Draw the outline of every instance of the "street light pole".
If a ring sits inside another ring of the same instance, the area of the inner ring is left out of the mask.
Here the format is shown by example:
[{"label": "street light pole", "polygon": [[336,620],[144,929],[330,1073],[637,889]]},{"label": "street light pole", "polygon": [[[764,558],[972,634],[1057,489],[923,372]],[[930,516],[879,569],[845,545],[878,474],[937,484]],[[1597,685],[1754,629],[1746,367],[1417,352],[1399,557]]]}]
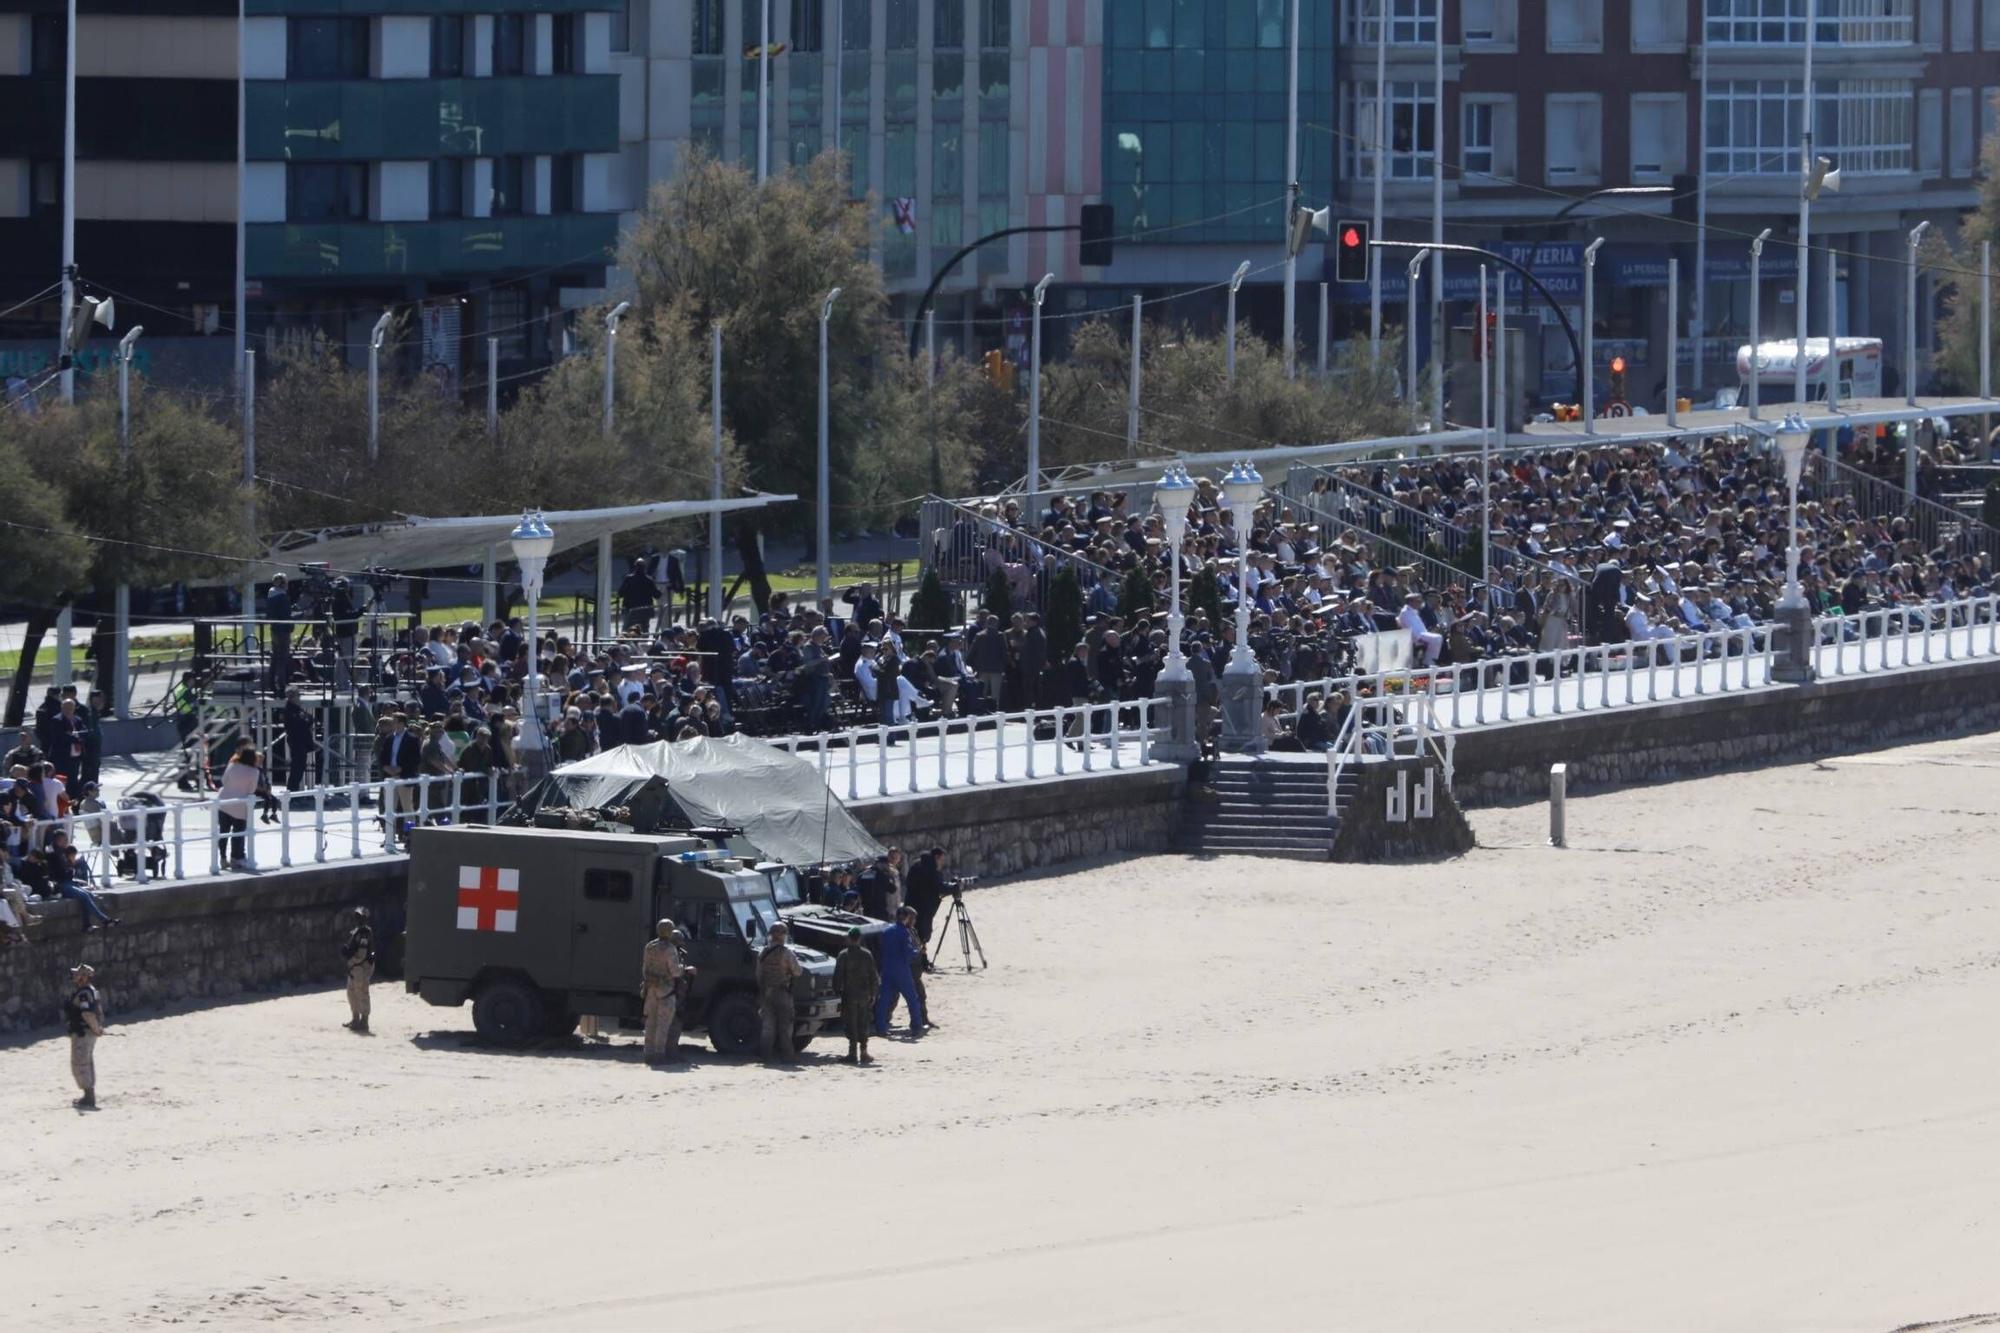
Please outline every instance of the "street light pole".
[{"label": "street light pole", "polygon": [[723,499],[724,480],[722,384],[723,360],[723,334],[721,322],[712,326],[712,351],[711,384],[713,473],[712,480],[712,499],[716,507],[710,511],[708,529],[709,553],[709,579],[708,616],[720,623],[723,617],[723,524],[720,506]]},{"label": "street light pole", "polygon": [[1236,321],[1237,295],[1241,285],[1251,268],[1250,261],[1246,260],[1239,264],[1229,281],[1227,303],[1226,373],[1227,381],[1233,387],[1236,365]]},{"label": "street light pole", "polygon": [[1425,250],[1419,249],[1408,265],[1406,279],[1406,322],[1405,337],[1407,357],[1407,375],[1405,391],[1411,410],[1413,433],[1421,424],[1420,400],[1417,387],[1418,355],[1416,322],[1417,310],[1417,285],[1422,268],[1428,258]]},{"label": "street light pole", "polygon": [[1802,92],[1802,115],[1803,137],[1799,169],[1798,262],[1796,280],[1795,313],[1797,324],[1795,335],[1795,402],[1802,404],[1807,401],[1807,349],[1810,254],[1809,235],[1810,213],[1813,191],[1810,185],[1814,168],[1813,139],[1813,64],[1816,26],[1814,10],[1818,7],[1810,4],[1806,11]]},{"label": "street light pole", "polygon": [[64,106],[64,134],[62,194],[62,237],[59,341],[60,391],[64,402],[73,403],[75,399],[75,375],[70,344],[72,319],[76,304],[75,217],[77,0],[68,0],[65,21]]},{"label": "street light pole", "polygon": [[1287,142],[1286,177],[1288,184],[1288,202],[1283,221],[1286,250],[1283,309],[1284,370],[1288,380],[1296,377],[1296,297],[1297,257],[1291,241],[1300,195],[1298,175],[1300,0],[1291,0],[1290,9]]},{"label": "street light pole", "polygon": [[771,0],[760,0],[760,31],[758,69],[758,124],[757,179],[760,186],[768,177],[769,137],[769,100]]},{"label": "street light pole", "polygon": [[510,534],[512,549],[520,571],[523,592],[528,603],[529,631],[526,692],[520,748],[523,767],[534,777],[545,771],[542,705],[540,688],[538,602],[542,591],[544,570],[554,546],[554,534],[539,510],[525,511],[520,523]]},{"label": "street light pole", "polygon": [[[129,716],[130,670],[129,666],[130,612],[130,584],[121,578],[114,591],[114,634],[111,700],[114,716],[121,719]],[[120,437],[121,471],[128,467],[131,454],[129,377],[135,342],[143,333],[143,326],[136,325],[121,338],[118,348]]]},{"label": "street light pole", "polygon": [[1431,148],[1432,195],[1432,299],[1431,350],[1434,393],[1432,408],[1432,430],[1441,432],[1444,422],[1444,345],[1445,284],[1443,243],[1444,237],[1444,193],[1442,147],[1444,128],[1445,87],[1445,6],[1440,3],[1434,8],[1434,103]]},{"label": "street light pole", "polygon": [[[1906,406],[1915,407],[1917,402],[1917,307],[1919,268],[1919,249],[1922,237],[1931,225],[1927,219],[1918,223],[1909,233],[1906,296],[1906,331],[1905,360]],[[1835,360],[1834,351],[1830,346],[1829,361]]]},{"label": "street light pole", "polygon": [[1748,371],[1748,415],[1751,420],[1759,419],[1760,368],[1761,256],[1764,244],[1773,233],[1774,228],[1765,228],[1751,242],[1749,331],[1750,329],[1750,349]]},{"label": "street light pole", "polygon": [[1132,314],[1127,432],[1128,452],[1136,453],[1140,430],[1140,413],[1142,362],[1143,296],[1135,295],[1132,300]]},{"label": "street light pole", "polygon": [[1592,240],[1584,249],[1584,302],[1583,363],[1579,368],[1580,398],[1585,435],[1595,434],[1594,389],[1594,306],[1595,268],[1598,251],[1604,243],[1603,236]]},{"label": "street light pole", "polygon": [[1263,479],[1248,460],[1238,463],[1223,479],[1222,490],[1231,512],[1237,561],[1235,624],[1236,642],[1221,683],[1224,712],[1223,749],[1240,753],[1255,753],[1262,750],[1261,723],[1262,673],[1253,650],[1249,647],[1250,602],[1247,561],[1251,523],[1263,490]]},{"label": "street light pole", "polygon": [[1787,415],[1775,431],[1775,439],[1785,467],[1788,491],[1788,533],[1786,585],[1776,609],[1776,623],[1785,635],[1785,648],[1772,667],[1772,678],[1790,684],[1810,681],[1814,674],[1811,658],[1813,630],[1811,611],[1804,596],[1799,575],[1798,491],[1811,432],[1796,411]]},{"label": "street light pole", "polygon": [[818,364],[819,384],[817,434],[816,559],[816,601],[823,606],[831,597],[830,544],[830,484],[828,330],[830,315],[842,289],[834,286],[823,300],[819,320]]},{"label": "street light pole", "polygon": [[1046,291],[1054,276],[1047,272],[1034,287],[1032,297],[1030,404],[1027,468],[1028,514],[1032,520],[1038,510],[1040,475],[1041,330],[1042,310]]},{"label": "street light pole", "polygon": [[1155,751],[1168,761],[1187,763],[1199,757],[1200,739],[1195,733],[1194,681],[1181,646],[1184,624],[1181,602],[1181,548],[1186,535],[1188,503],[1198,487],[1182,465],[1169,465],[1153,495],[1159,508],[1170,555],[1169,643],[1166,658],[1157,679],[1157,691],[1167,699],[1171,738],[1167,749]]},{"label": "street light pole", "polygon": [[621,301],[604,318],[605,338],[604,354],[605,360],[602,412],[602,433],[608,439],[613,432],[615,419],[615,385],[616,351],[619,321],[631,304],[627,301]]},{"label": "street light pole", "polygon": [[[1376,0],[1376,37],[1375,110],[1373,157],[1373,199],[1371,237],[1383,236],[1385,200],[1385,143],[1387,132],[1386,58],[1388,29],[1388,0]],[[1370,255],[1370,304],[1371,368],[1379,368],[1382,330],[1382,255]],[[1414,324],[1405,336],[1414,337]]]},{"label": "street light pole", "polygon": [[[368,458],[371,463],[377,459],[379,448],[379,357],[393,313],[386,309],[371,330],[368,357]],[[246,381],[246,396],[249,389]]]}]

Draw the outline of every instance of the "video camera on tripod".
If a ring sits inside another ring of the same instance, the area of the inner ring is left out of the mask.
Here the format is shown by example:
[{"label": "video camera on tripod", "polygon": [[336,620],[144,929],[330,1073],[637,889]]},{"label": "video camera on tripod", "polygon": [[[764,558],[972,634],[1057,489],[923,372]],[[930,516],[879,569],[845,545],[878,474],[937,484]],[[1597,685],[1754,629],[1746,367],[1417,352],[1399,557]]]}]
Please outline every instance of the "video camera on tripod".
[{"label": "video camera on tripod", "polygon": [[973,971],[972,959],[976,955],[981,969],[988,966],[983,947],[964,900],[964,892],[977,886],[977,877],[966,876],[943,881],[943,885],[949,901],[944,918],[935,934],[936,944],[928,964],[934,971],[952,925],[956,922],[958,939],[967,972]]}]

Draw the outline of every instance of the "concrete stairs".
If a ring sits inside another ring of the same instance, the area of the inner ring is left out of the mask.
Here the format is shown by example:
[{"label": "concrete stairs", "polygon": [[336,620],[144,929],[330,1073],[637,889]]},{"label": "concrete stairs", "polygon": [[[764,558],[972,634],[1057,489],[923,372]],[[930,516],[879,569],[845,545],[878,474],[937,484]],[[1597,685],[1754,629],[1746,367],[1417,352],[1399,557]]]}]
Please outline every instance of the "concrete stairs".
[{"label": "concrete stairs", "polygon": [[[1192,791],[1185,801],[1183,819],[1174,832],[1173,850],[1196,855],[1257,855],[1295,859],[1329,860],[1337,821],[1328,816],[1325,755],[1287,755],[1223,759],[1210,768],[1214,798]],[[1340,807],[1351,797],[1354,778],[1351,772],[1341,777]]]}]

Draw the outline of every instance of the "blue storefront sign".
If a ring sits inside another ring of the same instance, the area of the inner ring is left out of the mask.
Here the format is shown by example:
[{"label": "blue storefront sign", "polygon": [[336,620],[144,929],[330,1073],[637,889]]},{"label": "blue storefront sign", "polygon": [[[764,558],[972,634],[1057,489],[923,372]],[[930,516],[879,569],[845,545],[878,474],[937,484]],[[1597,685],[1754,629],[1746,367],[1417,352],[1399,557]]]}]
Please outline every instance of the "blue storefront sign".
[{"label": "blue storefront sign", "polygon": [[[1578,304],[1582,298],[1582,244],[1574,242],[1502,242],[1487,248],[1531,270],[1536,280],[1561,304]],[[1464,254],[1448,254],[1445,258],[1445,299],[1452,302],[1477,302],[1480,257]],[[1384,251],[1382,266],[1382,287],[1384,302],[1407,301],[1407,270],[1413,251]],[[1489,270],[1503,270],[1508,278],[1507,297],[1516,306],[1524,301],[1523,291],[1532,291],[1516,271],[1486,260]],[[1368,284],[1340,284],[1337,292],[1342,301],[1367,301],[1369,296]],[[1427,262],[1419,287],[1419,300],[1427,296],[1429,267]]]}]

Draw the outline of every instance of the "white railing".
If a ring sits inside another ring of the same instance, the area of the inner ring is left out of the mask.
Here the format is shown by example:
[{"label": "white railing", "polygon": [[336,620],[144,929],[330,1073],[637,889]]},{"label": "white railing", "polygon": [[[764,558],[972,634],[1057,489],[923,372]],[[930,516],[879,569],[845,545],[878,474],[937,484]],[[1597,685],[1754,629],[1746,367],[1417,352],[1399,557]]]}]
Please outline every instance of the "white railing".
[{"label": "white railing", "polygon": [[[1265,697],[1279,701],[1288,720],[1294,719],[1307,695],[1317,693],[1328,701],[1389,700],[1404,708],[1422,701],[1438,728],[1452,730],[1766,688],[1773,684],[1776,626],[1762,626],[1513,655],[1436,668],[1409,667],[1400,670],[1268,686]],[[1986,596],[1879,609],[1853,616],[1829,615],[1815,620],[1815,670],[1822,679],[1900,670],[1936,663],[2000,656],[2000,597]]]},{"label": "white railing", "polygon": [[1447,792],[1455,786],[1455,734],[1441,727],[1431,699],[1424,694],[1406,698],[1358,698],[1350,701],[1335,742],[1327,755],[1328,768],[1327,785],[1329,818],[1340,816],[1340,779],[1349,766],[1374,759],[1387,760],[1432,757],[1440,763]]},{"label": "white railing", "polygon": [[999,784],[1152,764],[1156,731],[1166,723],[1165,700],[1149,699],[989,714],[772,739],[768,743],[816,763],[831,789],[849,800]]},{"label": "white railing", "polygon": [[[454,774],[316,788],[278,799],[274,824],[259,823],[258,798],[211,798],[200,802],[169,801],[161,805],[111,809],[36,822],[26,835],[39,846],[51,829],[64,832],[97,887],[114,888],[123,865],[140,885],[156,878],[180,881],[235,869],[230,843],[241,839],[242,868],[251,871],[360,859],[402,852],[407,829],[419,824],[495,823],[512,802],[500,792],[504,774]],[[246,828],[224,832],[220,818],[247,810]]]}]

